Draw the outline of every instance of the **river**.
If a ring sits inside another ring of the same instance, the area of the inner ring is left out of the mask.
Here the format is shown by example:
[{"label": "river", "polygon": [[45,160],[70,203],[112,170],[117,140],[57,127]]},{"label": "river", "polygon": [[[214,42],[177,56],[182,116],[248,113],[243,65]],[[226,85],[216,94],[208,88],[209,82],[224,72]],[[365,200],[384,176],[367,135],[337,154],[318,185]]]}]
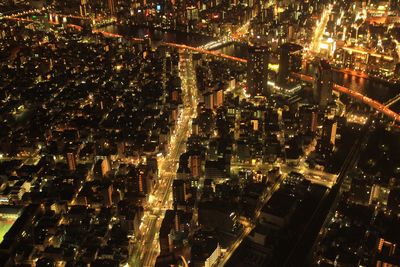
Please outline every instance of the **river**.
[{"label": "river", "polygon": [[[333,78],[334,82],[338,84],[366,95],[371,98],[383,103],[400,93],[400,85],[390,85],[378,80],[367,79],[358,77],[352,75],[346,74],[339,72],[334,72]],[[223,53],[239,57],[247,58],[248,56],[247,45],[242,45],[237,44],[235,45],[230,45],[225,47],[220,50]],[[397,108],[394,105],[393,108]],[[311,72],[311,70],[308,71]]]}]

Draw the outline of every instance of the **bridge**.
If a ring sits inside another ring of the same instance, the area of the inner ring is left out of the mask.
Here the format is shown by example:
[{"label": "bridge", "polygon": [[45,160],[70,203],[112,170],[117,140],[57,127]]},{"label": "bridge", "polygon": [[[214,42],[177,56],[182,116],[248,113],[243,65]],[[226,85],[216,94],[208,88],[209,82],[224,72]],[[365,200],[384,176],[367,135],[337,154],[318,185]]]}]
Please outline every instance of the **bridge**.
[{"label": "bridge", "polygon": [[[386,115],[394,120],[398,122],[400,122],[400,114],[397,113],[389,109],[386,103],[384,104],[383,104],[364,95],[355,91],[349,89],[343,86],[337,84],[333,84],[333,89],[338,92],[343,93],[364,103],[368,105],[378,111]],[[306,82],[312,83],[314,80],[314,78],[308,75],[296,73],[291,74]]]},{"label": "bridge", "polygon": [[[383,104],[364,95],[337,84],[333,84],[333,89],[341,93],[343,93],[364,103],[391,118],[396,122],[400,122],[400,115],[394,111],[390,110],[388,104]],[[159,45],[163,45],[179,49],[183,49],[192,51],[212,56],[214,56],[234,61],[241,63],[247,63],[247,59],[240,58],[221,53],[220,52],[212,51],[199,47],[195,47],[182,44],[173,43],[169,42],[163,42]],[[128,37],[118,34],[105,31],[97,30],[96,29],[91,32],[101,34],[106,37],[113,38],[126,38],[134,41],[141,42],[145,40],[142,38],[138,38]],[[303,81],[308,82],[313,82],[314,78],[308,75],[296,73],[291,73],[296,77]],[[5,18],[19,21],[32,22],[36,22],[30,19],[25,19],[11,16]],[[66,26],[81,31],[82,27],[77,25],[71,24],[66,24]],[[399,100],[395,98],[396,102]]]},{"label": "bridge", "polygon": [[[65,19],[65,20],[69,18],[74,19],[85,20],[89,20],[93,22],[94,24],[103,22],[101,18],[95,18],[87,16],[74,15],[70,14],[66,14],[56,13],[51,11],[46,8],[41,8],[43,9],[38,9],[24,10],[14,11],[14,13],[3,13],[3,15],[2,19],[14,20],[18,21],[33,22],[33,20],[26,17],[26,16],[31,15],[35,15],[40,14],[44,12],[48,12],[50,25],[51,24],[59,24],[59,19]],[[108,20],[114,22],[116,21],[115,17]]]},{"label": "bridge", "polygon": [[162,43],[162,45],[167,45],[165,46],[173,47],[179,49],[183,49],[190,50],[196,52],[213,56],[220,57],[226,59],[231,60],[242,63],[247,63],[247,60],[242,58],[234,57],[229,55],[214,51],[207,50],[202,48],[189,46],[187,45],[173,43],[167,42]]},{"label": "bridge", "polygon": [[[220,37],[218,40],[207,43],[197,48],[201,48],[207,50],[214,50],[227,45],[231,43],[237,42],[241,42],[245,41],[247,43],[246,37],[248,33],[251,19],[248,20],[248,21],[241,26],[234,32],[228,32]],[[254,14],[253,19],[255,16]]]},{"label": "bridge", "polygon": [[397,95],[383,104],[387,107],[389,107],[393,105],[399,101],[400,99],[400,94]]}]

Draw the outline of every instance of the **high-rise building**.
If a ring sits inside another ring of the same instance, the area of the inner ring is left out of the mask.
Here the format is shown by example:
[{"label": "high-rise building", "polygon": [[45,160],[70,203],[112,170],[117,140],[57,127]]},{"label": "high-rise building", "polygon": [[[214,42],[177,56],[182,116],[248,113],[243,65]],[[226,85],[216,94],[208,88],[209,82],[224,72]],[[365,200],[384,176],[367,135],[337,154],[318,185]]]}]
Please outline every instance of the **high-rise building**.
[{"label": "high-rise building", "polygon": [[279,60],[278,83],[280,85],[285,85],[289,76],[291,72],[296,72],[300,71],[302,62],[302,53],[303,47],[299,45],[290,43],[285,43],[280,47]]},{"label": "high-rise building", "polygon": [[313,92],[314,100],[318,103],[320,107],[325,108],[332,100],[332,89],[333,85],[332,80],[332,70],[330,64],[325,60],[319,60],[317,64],[315,73],[314,77]]},{"label": "high-rise building", "polygon": [[204,93],[203,92],[203,97],[205,105],[206,108],[209,109],[213,109],[214,105],[213,99],[214,101],[213,93],[208,91]]},{"label": "high-rise building", "polygon": [[108,0],[108,5],[109,11],[111,16],[115,15],[115,4],[114,0]]},{"label": "high-rise building", "polygon": [[191,7],[187,7],[186,12],[187,19],[190,21],[195,21],[199,19],[199,10],[194,6],[189,6]]},{"label": "high-rise building", "polygon": [[257,96],[267,96],[272,92],[268,85],[268,75],[269,53],[269,48],[265,46],[249,46],[249,57],[247,65],[247,74],[248,92],[252,97]]},{"label": "high-rise building", "polygon": [[274,9],[272,7],[268,7],[264,6],[261,8],[260,17],[262,23],[266,23],[272,21],[274,18]]},{"label": "high-rise building", "polygon": [[213,90],[213,102],[214,108],[217,108],[223,105],[224,99],[224,91],[220,88]]},{"label": "high-rise building", "polygon": [[75,171],[76,169],[76,158],[74,153],[72,152],[68,152],[67,155],[67,161],[68,167],[70,171]]},{"label": "high-rise building", "polygon": [[105,184],[101,186],[101,193],[103,197],[103,205],[107,207],[110,207],[113,203],[112,196],[113,188],[112,184]]},{"label": "high-rise building", "polygon": [[187,189],[185,183],[185,181],[180,179],[175,179],[173,182],[173,198],[174,204],[183,204],[185,201],[186,203]]},{"label": "high-rise building", "polygon": [[189,158],[190,167],[192,174],[193,177],[199,177],[202,173],[202,161],[200,156],[198,155],[191,155]]},{"label": "high-rise building", "polygon": [[337,128],[337,122],[333,120],[326,120],[323,125],[322,134],[322,139],[326,141],[329,141],[330,144],[335,145],[336,136]]}]

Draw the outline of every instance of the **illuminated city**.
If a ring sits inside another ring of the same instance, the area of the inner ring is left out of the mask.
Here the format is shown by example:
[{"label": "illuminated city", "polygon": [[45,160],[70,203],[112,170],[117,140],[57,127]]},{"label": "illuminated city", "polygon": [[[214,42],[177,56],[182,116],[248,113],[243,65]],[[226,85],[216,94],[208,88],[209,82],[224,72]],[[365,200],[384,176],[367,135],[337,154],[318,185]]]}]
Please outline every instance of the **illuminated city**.
[{"label": "illuminated city", "polygon": [[71,266],[160,267],[355,266],[400,267],[400,0],[209,0],[0,0],[0,266],[67,267]]}]

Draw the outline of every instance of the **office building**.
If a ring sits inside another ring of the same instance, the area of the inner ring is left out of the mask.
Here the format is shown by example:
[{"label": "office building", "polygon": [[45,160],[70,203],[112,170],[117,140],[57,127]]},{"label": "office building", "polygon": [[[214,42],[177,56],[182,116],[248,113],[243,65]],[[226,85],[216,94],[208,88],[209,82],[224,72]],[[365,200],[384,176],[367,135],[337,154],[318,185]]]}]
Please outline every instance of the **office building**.
[{"label": "office building", "polygon": [[302,60],[302,55],[303,47],[299,45],[290,43],[285,43],[280,47],[279,52],[279,62],[278,81],[278,85],[282,86],[286,84],[288,79],[291,72],[299,72],[301,68]]},{"label": "office building", "polygon": [[205,104],[205,108],[208,109],[213,109],[214,107],[214,100],[213,93],[208,91],[204,93],[203,94],[203,100]]},{"label": "office building", "polygon": [[249,57],[247,65],[247,74],[248,92],[252,97],[257,96],[267,96],[271,94],[271,89],[268,85],[268,75],[269,53],[269,48],[265,46],[249,46]]}]

